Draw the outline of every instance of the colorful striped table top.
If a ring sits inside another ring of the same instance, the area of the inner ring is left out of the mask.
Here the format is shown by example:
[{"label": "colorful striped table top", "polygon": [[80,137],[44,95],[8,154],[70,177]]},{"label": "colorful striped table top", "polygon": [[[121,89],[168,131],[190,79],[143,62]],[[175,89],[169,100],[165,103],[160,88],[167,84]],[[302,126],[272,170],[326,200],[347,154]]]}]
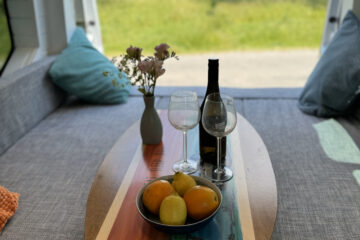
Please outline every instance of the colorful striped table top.
[{"label": "colorful striped table top", "polygon": [[[237,128],[227,137],[227,165],[233,170],[234,176],[231,180],[219,186],[223,195],[223,203],[220,210],[211,222],[196,232],[180,235],[171,235],[158,230],[142,219],[137,210],[135,201],[137,193],[145,183],[160,176],[173,174],[172,165],[182,157],[182,133],[171,126],[167,118],[167,110],[162,110],[160,116],[163,126],[163,136],[162,143],[157,145],[142,145],[139,130],[139,122],[134,123],[118,140],[107,155],[95,178],[89,195],[86,212],[85,229],[85,239],[202,239],[270,239],[276,217],[277,205],[277,195],[275,178],[267,150],[260,137],[250,124],[238,114]],[[188,152],[189,156],[199,157],[198,134],[198,128],[188,131]],[[202,165],[200,171],[209,171],[210,165]]]}]

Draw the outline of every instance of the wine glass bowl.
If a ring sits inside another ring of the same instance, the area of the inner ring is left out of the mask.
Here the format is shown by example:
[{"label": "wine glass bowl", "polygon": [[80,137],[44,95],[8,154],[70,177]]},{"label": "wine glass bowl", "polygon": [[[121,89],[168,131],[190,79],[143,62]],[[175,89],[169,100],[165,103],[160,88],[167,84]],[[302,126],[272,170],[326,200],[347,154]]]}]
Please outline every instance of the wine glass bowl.
[{"label": "wine glass bowl", "polygon": [[206,99],[203,112],[203,116],[205,111],[207,116],[205,118],[203,117],[203,125],[206,131],[210,134],[216,137],[222,137],[226,136],[232,132],[236,125],[236,112],[234,106],[233,99],[226,95],[221,95],[217,93],[208,95]]},{"label": "wine glass bowl", "polygon": [[207,96],[205,102],[201,120],[205,131],[217,138],[217,167],[214,171],[211,177],[213,181],[227,181],[231,179],[233,174],[231,170],[227,167],[221,166],[220,161],[220,149],[221,145],[220,142],[222,137],[226,136],[231,133],[234,129],[237,121],[236,112],[234,105],[234,101],[232,97],[225,95],[217,93],[212,93]]},{"label": "wine glass bowl", "polygon": [[173,127],[183,132],[183,159],[175,163],[173,167],[173,171],[180,171],[186,173],[191,173],[196,172],[198,168],[197,165],[198,165],[197,160],[189,159],[187,155],[187,131],[195,127],[198,123],[200,119],[200,112],[199,108],[198,99],[196,93],[191,91],[178,91],[171,94],[168,110],[168,117],[169,121]]},{"label": "wine glass bowl", "polygon": [[182,92],[177,92],[173,93],[170,99],[168,114],[168,118],[170,122],[173,127],[179,130],[184,131],[194,128],[199,122],[200,114],[198,104],[197,96],[195,92],[190,92],[184,91]]}]

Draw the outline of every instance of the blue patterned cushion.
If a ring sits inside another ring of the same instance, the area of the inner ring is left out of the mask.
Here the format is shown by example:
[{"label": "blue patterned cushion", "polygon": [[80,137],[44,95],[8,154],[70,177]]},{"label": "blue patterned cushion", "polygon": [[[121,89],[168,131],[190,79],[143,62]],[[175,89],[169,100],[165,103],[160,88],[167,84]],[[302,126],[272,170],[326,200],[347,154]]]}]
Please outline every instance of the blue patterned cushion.
[{"label": "blue patterned cushion", "polygon": [[344,19],[343,23],[317,64],[314,70],[310,76],[300,96],[298,106],[303,112],[321,117],[330,117],[342,115],[349,113],[359,94],[360,78],[360,22],[350,10]]},{"label": "blue patterned cushion", "polygon": [[[54,83],[65,91],[78,97],[83,100],[94,103],[107,104],[113,104],[125,102],[127,100],[130,86],[126,74],[119,72],[112,62],[95,49],[88,40],[84,32],[81,28],[77,28],[72,37],[70,42],[67,47],[55,61],[50,70],[50,75]],[[120,86],[115,87],[112,82],[114,79]],[[108,76],[104,76],[104,72],[108,72]]]}]

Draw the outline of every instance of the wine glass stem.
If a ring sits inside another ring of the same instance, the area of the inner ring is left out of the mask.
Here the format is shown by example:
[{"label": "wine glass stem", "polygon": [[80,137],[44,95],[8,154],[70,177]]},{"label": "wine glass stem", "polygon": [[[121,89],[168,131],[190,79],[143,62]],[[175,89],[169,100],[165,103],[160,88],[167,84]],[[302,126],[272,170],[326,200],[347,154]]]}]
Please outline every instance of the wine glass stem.
[{"label": "wine glass stem", "polygon": [[217,137],[217,171],[219,172],[223,171],[222,170],[220,166],[220,162],[221,156],[220,158],[221,152],[221,137]]},{"label": "wine glass stem", "polygon": [[183,133],[183,150],[184,162],[187,163],[187,133],[185,130]]}]

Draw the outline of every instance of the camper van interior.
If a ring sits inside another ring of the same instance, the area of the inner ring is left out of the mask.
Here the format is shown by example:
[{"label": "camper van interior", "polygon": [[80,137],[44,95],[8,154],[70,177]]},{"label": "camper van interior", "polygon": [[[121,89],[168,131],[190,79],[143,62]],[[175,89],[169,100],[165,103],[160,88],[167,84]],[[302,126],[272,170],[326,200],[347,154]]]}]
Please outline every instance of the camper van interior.
[{"label": "camper van interior", "polygon": [[[246,88],[222,87],[218,76],[218,59],[209,59],[209,82],[206,88],[206,75],[203,86],[156,86],[151,83],[164,73],[163,61],[176,57],[166,43],[155,47],[155,55],[145,61],[139,48],[131,47],[127,51],[124,59],[115,65],[104,53],[98,9],[96,0],[0,0],[0,240],[30,239],[191,239],[360,240],[360,111],[359,107],[360,79],[360,0],[328,0],[322,41],[319,45],[319,59],[303,88]],[[188,173],[189,180],[178,180],[179,172],[174,173],[173,164],[181,159],[181,172]],[[195,162],[195,173],[189,170],[190,162]],[[221,180],[230,170],[230,179]],[[136,87],[128,84],[135,79]],[[260,64],[256,71],[263,71]]]}]

